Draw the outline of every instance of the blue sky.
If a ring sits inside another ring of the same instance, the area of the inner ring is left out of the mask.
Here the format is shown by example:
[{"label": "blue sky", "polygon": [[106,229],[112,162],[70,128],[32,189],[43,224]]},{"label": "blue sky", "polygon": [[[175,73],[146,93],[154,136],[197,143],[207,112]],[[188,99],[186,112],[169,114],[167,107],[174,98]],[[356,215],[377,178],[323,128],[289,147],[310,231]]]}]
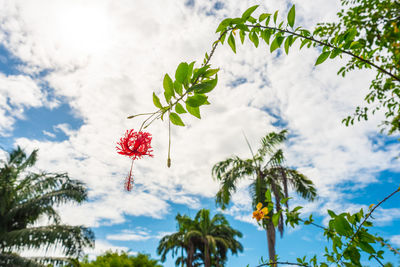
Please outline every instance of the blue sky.
[{"label": "blue sky", "polygon": [[[345,60],[328,61],[317,68],[313,66],[319,50],[293,50],[289,55],[269,53],[263,44],[257,50],[246,42],[234,55],[227,46],[218,47],[212,65],[221,68],[218,87],[210,96],[211,105],[202,110],[202,120],[185,117],[186,128],[174,128],[172,136],[172,169],[166,168],[167,128],[165,122],[156,121],[149,129],[153,136],[154,158],[137,160],[134,166],[135,186],[132,192],[123,192],[123,182],[130,166],[129,160],[115,153],[115,145],[126,129],[139,128],[141,119],[126,120],[126,116],[152,110],[151,92],[161,93],[162,77],[167,72],[172,74],[180,61],[200,60],[216,37],[214,30],[223,18],[238,16],[250,5],[261,4],[259,12],[279,10],[286,15],[288,2],[261,3],[254,1],[242,1],[236,4],[226,1],[159,1],[156,5],[141,1],[123,3],[115,1],[42,1],[39,5],[20,1],[3,1],[0,23],[0,148],[7,151],[19,145],[29,151],[39,147],[38,169],[68,173],[88,184],[90,200],[81,206],[64,206],[59,208],[64,222],[72,224],[85,224],[96,232],[97,248],[86,252],[93,256],[107,249],[128,249],[134,252],[147,252],[154,257],[159,238],[176,230],[174,218],[178,212],[194,216],[199,208],[208,208],[217,213],[213,198],[219,186],[211,177],[211,167],[217,162],[233,155],[250,157],[242,132],[246,134],[253,148],[257,147],[261,137],[270,131],[287,127],[291,136],[284,148],[288,165],[306,174],[318,186],[319,200],[313,203],[305,203],[295,197],[291,205],[304,205],[304,217],[312,213],[319,224],[326,223],[326,209],[353,212],[377,202],[400,185],[397,136],[389,138],[380,134],[377,126],[382,119],[382,114],[350,127],[343,126],[340,121],[361,103],[373,75],[372,71],[353,72],[343,79],[335,74]],[[225,214],[232,226],[243,233],[242,243],[245,249],[238,257],[231,256],[227,266],[256,266],[261,256],[266,257],[266,237],[251,218],[251,204],[247,190],[248,182],[243,181]],[[296,230],[286,229],[283,239],[278,238],[277,251],[282,259],[292,261],[298,256],[321,254],[326,243],[321,232],[309,225]],[[339,7],[336,1],[294,1],[297,11],[296,24],[311,28],[319,21],[333,21]],[[400,212],[398,196],[391,199],[376,212],[376,230],[394,246],[400,248]],[[399,260],[386,250],[387,259],[396,264]],[[173,266],[174,261],[170,256],[164,266]]]}]

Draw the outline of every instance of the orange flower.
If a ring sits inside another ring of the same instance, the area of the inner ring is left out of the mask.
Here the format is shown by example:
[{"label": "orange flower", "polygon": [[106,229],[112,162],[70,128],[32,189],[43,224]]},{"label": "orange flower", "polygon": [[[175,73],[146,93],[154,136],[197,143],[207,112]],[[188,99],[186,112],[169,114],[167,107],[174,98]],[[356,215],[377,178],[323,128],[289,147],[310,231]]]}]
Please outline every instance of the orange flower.
[{"label": "orange flower", "polygon": [[253,218],[254,218],[258,221],[262,220],[260,219],[269,218],[266,216],[268,213],[269,212],[267,207],[262,208],[262,203],[258,203],[256,207],[257,209],[257,210],[253,212]]}]

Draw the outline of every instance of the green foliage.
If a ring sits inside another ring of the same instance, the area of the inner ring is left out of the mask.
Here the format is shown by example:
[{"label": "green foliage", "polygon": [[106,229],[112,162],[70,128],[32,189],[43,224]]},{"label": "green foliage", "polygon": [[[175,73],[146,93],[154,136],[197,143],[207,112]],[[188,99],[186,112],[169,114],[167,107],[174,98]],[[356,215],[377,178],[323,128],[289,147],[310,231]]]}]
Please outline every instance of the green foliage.
[{"label": "green foliage", "polygon": [[314,30],[314,35],[320,37],[323,41],[331,44],[336,47],[350,51],[353,55],[345,66],[340,69],[338,73],[343,76],[350,71],[357,69],[367,69],[373,67],[380,67],[369,87],[369,92],[364,99],[372,108],[358,106],[353,116],[348,116],[344,121],[345,125],[353,124],[355,120],[368,119],[368,114],[373,114],[379,110],[383,110],[386,118],[382,125],[389,129],[389,134],[396,132],[400,130],[399,117],[400,119],[400,56],[400,2],[389,0],[376,1],[370,0],[357,0],[353,1],[341,0],[343,8],[338,14],[339,22],[335,23],[327,23],[321,24]]},{"label": "green foliage", "polygon": [[[10,153],[7,161],[2,162],[0,170],[0,265],[33,266],[44,263],[52,263],[73,262],[73,258],[62,258],[40,257],[33,259],[23,258],[12,252],[23,249],[36,248],[34,249],[56,246],[68,257],[77,257],[81,255],[84,247],[92,247],[94,242],[94,235],[92,231],[82,226],[72,226],[61,224],[59,216],[55,209],[55,205],[71,202],[81,203],[87,199],[87,191],[84,185],[79,181],[70,179],[67,174],[49,173],[42,172],[38,173],[29,172],[28,168],[34,165],[37,159],[37,149],[28,156],[19,148]],[[44,226],[33,226],[42,215],[55,224]]]},{"label": "green foliage", "polygon": [[[209,210],[203,209],[196,214],[194,220],[187,216],[178,214],[176,218],[178,225],[178,232],[165,236],[160,241],[156,252],[161,255],[161,259],[164,263],[167,253],[172,252],[172,257],[180,255],[176,261],[176,265],[184,264],[189,267],[196,266],[203,263],[205,267],[216,266],[223,266],[227,259],[227,254],[229,250],[233,254],[243,251],[243,247],[236,239],[243,236],[240,232],[230,227],[229,223],[222,214],[217,214],[211,218]],[[182,255],[185,251],[185,257]]]},{"label": "green foliage", "polygon": [[158,262],[158,260],[152,259],[149,254],[138,253],[137,255],[130,255],[126,252],[122,252],[118,253],[119,252],[106,251],[103,255],[97,256],[95,260],[90,262],[86,257],[80,264],[81,267],[140,267],[163,267]]}]

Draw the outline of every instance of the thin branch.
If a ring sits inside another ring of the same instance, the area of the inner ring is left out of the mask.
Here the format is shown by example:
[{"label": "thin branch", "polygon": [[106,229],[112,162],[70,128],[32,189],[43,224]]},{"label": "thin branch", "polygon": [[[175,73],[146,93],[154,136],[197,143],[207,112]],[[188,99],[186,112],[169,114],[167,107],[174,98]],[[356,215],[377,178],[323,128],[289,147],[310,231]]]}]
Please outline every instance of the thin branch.
[{"label": "thin branch", "polygon": [[251,25],[245,24],[245,26],[254,28],[258,28],[269,29],[281,32],[283,32],[306,39],[319,44],[323,46],[326,46],[331,48],[340,50],[341,52],[349,55],[374,67],[380,71],[388,75],[394,79],[398,81],[400,81],[400,77],[395,76],[395,75],[379,66],[370,61],[363,58],[349,51],[336,47],[331,44],[318,40],[317,40],[312,37],[307,36],[294,32],[285,29],[281,29],[274,27],[265,26],[257,25]]},{"label": "thin branch", "polygon": [[[345,251],[351,244],[354,240],[356,236],[360,230],[363,225],[366,221],[371,215],[375,210],[378,207],[383,203],[394,195],[398,192],[400,191],[400,187],[393,192],[381,201],[375,206],[371,209],[371,211],[367,214],[362,222],[361,222],[356,231],[352,236],[343,251]],[[339,262],[341,258],[342,256],[342,254],[338,260]]]},{"label": "thin branch", "polygon": [[275,266],[277,264],[282,264],[298,266],[308,267],[312,267],[310,265],[301,263],[284,262],[281,262],[278,261],[274,262],[266,263],[259,265],[255,266],[257,267],[266,266],[272,266],[270,265]]},{"label": "thin branch", "polygon": [[400,255],[400,251],[394,248],[389,244],[382,240],[378,239],[377,241],[383,246],[385,246],[391,251],[395,254]]}]

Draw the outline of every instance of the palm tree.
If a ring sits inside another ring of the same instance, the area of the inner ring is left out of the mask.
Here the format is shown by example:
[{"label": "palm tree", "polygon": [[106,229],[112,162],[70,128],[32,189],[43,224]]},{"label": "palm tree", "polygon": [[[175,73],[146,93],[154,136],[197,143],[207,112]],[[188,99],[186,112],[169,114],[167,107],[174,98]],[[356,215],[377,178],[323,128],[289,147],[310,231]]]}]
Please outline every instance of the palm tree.
[{"label": "palm tree", "polygon": [[210,218],[210,211],[206,209],[202,209],[196,214],[194,227],[188,232],[187,236],[192,239],[198,240],[202,247],[201,251],[203,255],[204,263],[204,267],[210,267],[213,260],[215,266],[223,266],[227,258],[227,253],[229,249],[233,255],[243,251],[243,247],[236,239],[236,237],[242,237],[242,233],[230,227],[229,223],[222,214],[217,214],[212,218]]},{"label": "palm tree", "polygon": [[[91,230],[82,226],[72,226],[61,224],[59,215],[53,206],[68,202],[74,202],[81,203],[87,199],[87,190],[81,182],[69,178],[67,174],[50,173],[42,172],[38,173],[28,172],[27,168],[33,166],[37,159],[37,149],[27,156],[20,147],[9,153],[8,160],[2,162],[0,170],[0,266],[43,266],[40,264],[52,262],[56,264],[66,262],[77,262],[70,257],[81,255],[84,247],[94,247],[94,235]],[[23,249],[36,249],[43,248],[47,251],[52,246],[61,247],[66,257],[57,258],[47,257],[24,258],[15,253]],[[42,216],[47,216],[51,225],[39,226],[33,226]]]},{"label": "palm tree", "polygon": [[[316,190],[313,183],[304,175],[295,170],[284,165],[283,149],[277,149],[277,146],[283,143],[286,139],[287,130],[284,130],[278,133],[272,132],[266,135],[261,141],[261,146],[255,155],[248,144],[253,157],[249,159],[242,159],[236,156],[229,158],[214,165],[212,171],[213,177],[221,182],[221,186],[216,196],[216,202],[223,210],[230,202],[232,194],[237,190],[236,185],[240,179],[252,177],[252,182],[250,186],[250,190],[252,197],[252,203],[254,211],[258,203],[266,203],[266,192],[272,192],[275,199],[275,209],[278,213],[281,209],[281,199],[289,197],[288,188],[290,186],[303,198],[312,201],[316,198]],[[262,225],[266,231],[268,243],[268,252],[270,261],[274,262],[276,258],[275,243],[275,227],[272,221],[273,209],[268,214],[269,219],[262,219]],[[284,228],[283,225],[283,216],[280,214],[277,226],[282,238]],[[287,200],[284,205],[289,209]]]},{"label": "palm tree", "polygon": [[[227,254],[229,250],[233,254],[243,251],[243,247],[235,238],[243,236],[240,232],[230,227],[229,223],[222,214],[216,214],[211,220],[209,210],[203,209],[197,213],[194,220],[187,216],[178,214],[176,218],[178,222],[178,232],[163,237],[160,241],[156,252],[161,255],[161,261],[164,262],[167,254],[171,251],[173,257],[179,253],[179,249],[181,249],[181,254],[176,261],[176,265],[186,263],[188,267],[198,266],[200,258],[203,262],[205,267],[216,266],[223,266],[227,259]],[[186,257],[183,254],[184,250]]]},{"label": "palm tree", "polygon": [[[188,267],[192,267],[195,251],[195,245],[192,239],[188,239],[186,236],[187,233],[192,226],[193,222],[189,216],[185,215],[178,214],[176,217],[178,231],[170,235],[164,236],[160,241],[157,250],[158,255],[161,255],[161,260],[163,263],[166,259],[166,255],[170,252],[172,252],[172,256],[178,255],[180,250],[181,254],[176,261],[176,266],[180,265],[184,266],[185,261]],[[183,253],[184,251],[187,257],[184,257]]]}]

